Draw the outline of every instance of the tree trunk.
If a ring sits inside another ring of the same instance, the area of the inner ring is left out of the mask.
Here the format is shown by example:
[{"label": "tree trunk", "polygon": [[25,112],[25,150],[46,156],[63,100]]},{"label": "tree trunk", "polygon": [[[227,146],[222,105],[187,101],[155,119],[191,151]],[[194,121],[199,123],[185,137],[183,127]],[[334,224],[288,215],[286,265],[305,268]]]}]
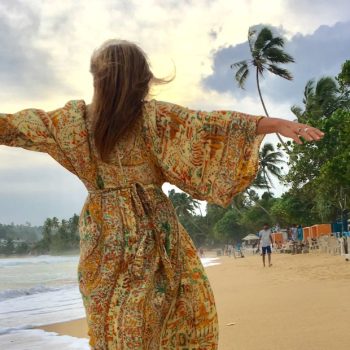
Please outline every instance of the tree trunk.
[{"label": "tree trunk", "polygon": [[270,190],[270,185],[269,187],[268,182],[266,176],[266,171],[263,167],[263,173],[266,185],[267,185],[267,190],[270,195],[271,195]]},{"label": "tree trunk", "polygon": [[260,208],[272,219],[272,217],[270,213],[257,201],[252,198],[252,196],[248,193],[250,192],[246,192],[248,195],[250,200],[251,200]]},{"label": "tree trunk", "polygon": [[[260,87],[259,81],[258,68],[256,68],[256,79],[259,96],[264,110],[265,112],[266,117],[270,117],[267,110],[264,102],[262,96],[261,92]],[[277,132],[276,134],[277,136],[284,148],[288,155],[289,153],[290,155],[290,151],[289,149],[282,139],[280,135]]]},{"label": "tree trunk", "polygon": [[[187,218],[193,225],[193,226],[199,230],[200,230],[201,233],[204,232],[207,234],[208,234],[208,231],[205,229],[204,231],[203,228],[198,226],[194,221],[191,214],[187,212],[182,212],[183,216]],[[179,214],[181,213],[177,213],[177,209],[180,208],[181,210],[181,206],[177,206],[175,209],[176,212],[179,217]]]},{"label": "tree trunk", "polygon": [[270,213],[261,205],[256,201],[254,201],[257,206],[260,207],[272,220],[272,217]]},{"label": "tree trunk", "polygon": [[231,204],[231,205],[234,210],[236,210],[239,215],[242,216],[242,212],[234,202],[233,200]]}]

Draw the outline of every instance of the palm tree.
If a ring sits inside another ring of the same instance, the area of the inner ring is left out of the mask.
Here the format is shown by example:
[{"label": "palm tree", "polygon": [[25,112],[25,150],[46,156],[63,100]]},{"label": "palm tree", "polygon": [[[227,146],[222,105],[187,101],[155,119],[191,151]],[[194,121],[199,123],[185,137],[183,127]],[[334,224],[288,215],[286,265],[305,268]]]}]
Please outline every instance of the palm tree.
[{"label": "palm tree", "polygon": [[53,224],[52,219],[48,218],[47,218],[44,223],[43,228],[43,240],[49,249],[49,245],[50,246],[52,239],[52,228]]},{"label": "palm tree", "polygon": [[257,189],[266,189],[270,188],[270,186],[264,177],[263,173],[262,172],[260,167],[256,177],[252,183],[250,187],[253,187]]},{"label": "palm tree", "polygon": [[195,213],[195,209],[199,208],[199,202],[187,194],[183,192],[177,192],[173,189],[168,192],[169,198],[172,202],[176,212],[179,217],[184,217],[188,218],[189,217]]},{"label": "palm tree", "polygon": [[275,186],[273,184],[272,178],[275,177],[279,180],[283,179],[281,171],[284,167],[279,167],[280,164],[287,163],[282,158],[282,153],[278,151],[275,151],[274,146],[270,143],[266,143],[263,147],[259,154],[259,163],[260,165],[258,173],[254,181],[251,186],[247,188],[245,192],[249,199],[259,207],[266,213],[271,217],[271,215],[266,208],[263,207],[259,201],[259,197],[257,193],[251,188],[262,189],[267,189],[269,195],[272,196],[270,192],[270,188]]},{"label": "palm tree", "polygon": [[306,85],[304,91],[304,97],[303,99],[304,109],[294,105],[291,109],[292,111],[297,117],[299,122],[309,122],[313,120],[318,120],[321,118],[329,116],[336,110],[345,104],[341,95],[339,94],[339,90],[336,81],[331,77],[323,77],[316,82],[313,80],[309,80]]},{"label": "palm tree", "polygon": [[281,171],[283,167],[279,167],[280,164],[287,163],[286,161],[282,159],[283,154],[279,151],[275,151],[273,144],[267,142],[259,153],[259,170],[256,177],[254,182],[249,186],[257,189],[267,189],[268,193],[270,193],[270,188],[273,187],[272,177],[276,177],[278,180],[282,180],[282,175]]},{"label": "palm tree", "polygon": [[[269,117],[269,114],[266,108],[261,92],[259,78],[266,70],[278,76],[288,80],[293,80],[291,73],[278,65],[279,64],[294,62],[294,59],[288,54],[283,51],[284,43],[284,39],[280,37],[274,37],[272,31],[267,27],[263,27],[260,32],[256,35],[256,31],[249,27],[248,36],[248,41],[252,58],[248,60],[242,60],[231,65],[231,68],[238,68],[235,78],[240,88],[243,88],[250,71],[250,67],[255,67],[256,73],[256,80],[259,96],[264,110],[267,117]],[[279,140],[289,154],[289,149],[283,141],[279,134],[277,133]]]},{"label": "palm tree", "polygon": [[280,180],[282,179],[282,175],[281,171],[284,167],[279,167],[280,164],[286,163],[286,161],[282,159],[282,153],[278,151],[275,151],[273,144],[267,142],[259,153],[259,160],[260,166],[257,178],[263,178],[268,192],[270,195],[270,189],[273,185],[272,176]]},{"label": "palm tree", "polygon": [[244,192],[241,192],[234,196],[231,203],[232,210],[233,209],[241,216],[243,213],[244,208],[245,210],[246,204],[246,196]]},{"label": "palm tree", "polygon": [[248,195],[248,199],[252,202],[258,207],[261,209],[271,218],[271,215],[267,209],[263,206],[261,204],[259,200],[259,196],[257,192],[254,190],[249,188],[244,192]]},{"label": "palm tree", "polygon": [[[207,227],[200,226],[195,222],[194,217],[195,213],[195,209],[200,209],[200,203],[187,194],[183,192],[177,192],[173,189],[168,191],[168,195],[175,209],[176,213],[183,225],[186,221],[191,223],[196,229],[198,231],[194,237],[197,242],[199,236],[203,236],[203,232],[206,236],[208,233]],[[203,217],[202,212],[200,217]]]},{"label": "palm tree", "polygon": [[342,64],[341,71],[336,78],[340,86],[340,90],[344,97],[348,99],[350,94],[350,60],[347,60]]},{"label": "palm tree", "polygon": [[60,225],[59,219],[57,217],[53,217],[51,220],[51,225],[53,232],[57,232]]}]

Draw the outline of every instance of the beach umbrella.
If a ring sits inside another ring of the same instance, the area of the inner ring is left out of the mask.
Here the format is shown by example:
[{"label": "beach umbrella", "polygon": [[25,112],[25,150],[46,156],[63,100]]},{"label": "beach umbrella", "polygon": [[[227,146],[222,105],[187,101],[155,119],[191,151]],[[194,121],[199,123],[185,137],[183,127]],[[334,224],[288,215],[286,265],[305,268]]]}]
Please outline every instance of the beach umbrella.
[{"label": "beach umbrella", "polygon": [[259,240],[259,237],[257,235],[253,234],[249,234],[242,239],[244,241]]}]

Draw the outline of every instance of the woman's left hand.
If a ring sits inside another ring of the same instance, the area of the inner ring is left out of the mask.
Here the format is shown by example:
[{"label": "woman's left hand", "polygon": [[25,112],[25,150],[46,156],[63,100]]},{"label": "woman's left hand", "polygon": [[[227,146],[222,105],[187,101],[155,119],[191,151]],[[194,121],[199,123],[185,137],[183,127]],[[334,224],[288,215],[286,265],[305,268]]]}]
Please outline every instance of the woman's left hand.
[{"label": "woman's left hand", "polygon": [[323,138],[324,134],[321,130],[318,129],[305,124],[289,121],[284,119],[276,118],[267,118],[265,117],[260,120],[258,124],[257,133],[258,134],[278,133],[285,137],[293,139],[297,144],[302,144],[300,137],[303,137],[307,141],[318,141]]},{"label": "woman's left hand", "polygon": [[323,138],[324,134],[321,130],[310,126],[306,124],[298,123],[281,119],[280,118],[277,124],[277,128],[276,132],[277,132],[286,137],[291,138],[298,144],[302,144],[300,137],[303,137],[307,141],[318,141]]}]

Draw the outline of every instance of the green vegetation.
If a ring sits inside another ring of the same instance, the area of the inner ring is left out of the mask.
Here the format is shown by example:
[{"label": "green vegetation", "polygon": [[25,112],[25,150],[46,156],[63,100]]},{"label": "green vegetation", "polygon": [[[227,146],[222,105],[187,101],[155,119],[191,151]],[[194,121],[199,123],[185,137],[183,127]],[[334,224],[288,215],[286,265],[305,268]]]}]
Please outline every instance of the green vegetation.
[{"label": "green vegetation", "polygon": [[[323,77],[316,82],[312,80],[307,82],[304,93],[303,107],[293,106],[291,109],[300,123],[306,123],[325,131],[325,137],[319,142],[299,144],[288,142],[290,148],[287,175],[282,174],[284,164],[283,153],[276,150],[272,144],[265,144],[260,152],[260,170],[253,184],[243,193],[238,194],[226,209],[208,203],[206,216],[195,215],[193,210],[186,215],[179,216],[180,220],[189,232],[197,245],[227,243],[240,240],[242,236],[259,230],[266,221],[272,225],[278,223],[282,228],[294,223],[308,226],[319,223],[328,223],[349,218],[350,208],[350,59],[343,64],[338,77]],[[268,60],[254,47],[259,43],[263,43],[262,47],[267,47],[266,38],[282,47],[284,42],[277,38],[273,38],[267,30],[263,29],[257,36],[255,42],[251,39],[255,33],[250,31],[249,39],[253,60],[237,62],[234,66],[239,68],[235,76],[241,87],[248,75],[250,65],[256,66],[257,74],[262,70],[257,59],[262,59],[263,69],[268,69]],[[279,181],[289,185],[290,189],[279,198],[275,198],[271,192],[273,177]],[[194,208],[193,199],[187,195],[188,206]],[[258,188],[266,190],[260,197],[257,192]],[[274,51],[278,55],[283,58],[283,52]],[[197,228],[190,223],[197,222]],[[257,82],[260,96],[259,81],[257,77]],[[276,62],[284,62],[276,58]],[[286,56],[285,62],[290,61]],[[277,148],[282,146],[278,143]]]},{"label": "green vegetation", "polygon": [[[189,233],[197,246],[203,245],[212,246],[224,243],[237,242],[244,236],[249,233],[254,233],[261,229],[264,222],[270,222],[271,225],[277,221],[278,216],[272,214],[273,207],[278,199],[274,198],[270,191],[272,185],[271,181],[273,176],[281,178],[281,169],[279,165],[284,162],[281,158],[281,153],[275,150],[272,144],[265,144],[260,153],[260,163],[264,162],[264,166],[261,166],[257,177],[252,186],[242,193],[238,194],[226,209],[214,204],[207,204],[206,216],[196,214],[195,209],[199,207],[199,203],[190,196],[185,193],[180,193],[173,190],[169,191],[169,196],[176,210],[180,221]],[[267,190],[260,199],[255,189],[260,189],[263,188]]]},{"label": "green vegetation", "polygon": [[[197,246],[204,245],[211,246],[239,241],[244,235],[256,232],[267,222],[273,225],[277,223],[282,227],[296,223],[307,226],[319,223],[327,223],[349,217],[350,207],[350,59],[342,65],[339,75],[335,77],[323,77],[317,81],[311,80],[306,83],[304,93],[303,106],[292,106],[292,110],[299,122],[309,124],[326,132],[322,141],[300,144],[288,142],[290,149],[288,153],[288,172],[285,176],[282,171],[286,162],[282,152],[278,150],[282,145],[265,144],[260,151],[260,169],[255,180],[248,189],[234,198],[227,208],[208,203],[205,215],[200,211],[199,202],[182,192],[169,191],[169,195],[180,221],[189,233]],[[76,214],[71,219],[59,222],[58,218],[46,219],[42,227],[31,227],[31,225],[0,225],[0,254],[35,254],[60,253],[79,249],[78,218]],[[236,74],[237,80],[242,87],[249,72],[249,66],[253,65],[256,69],[257,82],[260,98],[266,112],[259,85],[259,76],[266,70],[287,79],[291,79],[290,73],[276,64],[292,62],[292,58],[282,51],[284,42],[281,38],[273,36],[269,29],[264,28],[256,36],[254,31],[249,31],[249,42],[253,60],[237,62],[234,66],[239,68]],[[271,190],[273,186],[273,179],[289,185],[290,189],[279,198],[275,198]],[[261,196],[258,191],[265,190]]]},{"label": "green vegetation", "polygon": [[68,221],[63,219],[61,222],[55,217],[46,219],[42,227],[31,227],[31,225],[0,225],[0,254],[9,255],[14,254],[18,255],[29,254],[60,254],[79,250],[79,233],[78,228],[79,216],[75,214]]},{"label": "green vegetation", "polygon": [[[280,65],[294,62],[293,57],[283,51],[284,45],[285,43],[283,38],[273,35],[272,31],[267,27],[264,27],[258,32],[250,27],[248,31],[248,40],[251,56],[250,60],[242,60],[231,65],[231,68],[237,68],[235,78],[240,88],[244,88],[245,83],[250,71],[251,66],[255,71],[255,77],[260,100],[262,104],[266,116],[269,117],[269,114],[262,96],[260,84],[260,79],[267,71],[277,76],[291,81],[293,78],[290,72]],[[286,151],[289,153],[289,149],[277,132],[278,138],[283,145]]]},{"label": "green vegetation", "polygon": [[[289,163],[290,168],[286,180],[293,188],[285,195],[296,202],[304,202],[304,209],[308,208],[308,221],[320,221],[325,222],[346,216],[349,212],[350,178],[350,86],[349,71],[350,61],[346,61],[342,67],[342,71],[336,78],[328,77],[322,78],[315,83],[312,79],[306,84],[303,103],[303,107],[292,106],[292,110],[300,122],[309,124],[325,131],[325,137],[319,142],[300,145],[294,144]],[[303,215],[301,205],[299,214]]]}]

